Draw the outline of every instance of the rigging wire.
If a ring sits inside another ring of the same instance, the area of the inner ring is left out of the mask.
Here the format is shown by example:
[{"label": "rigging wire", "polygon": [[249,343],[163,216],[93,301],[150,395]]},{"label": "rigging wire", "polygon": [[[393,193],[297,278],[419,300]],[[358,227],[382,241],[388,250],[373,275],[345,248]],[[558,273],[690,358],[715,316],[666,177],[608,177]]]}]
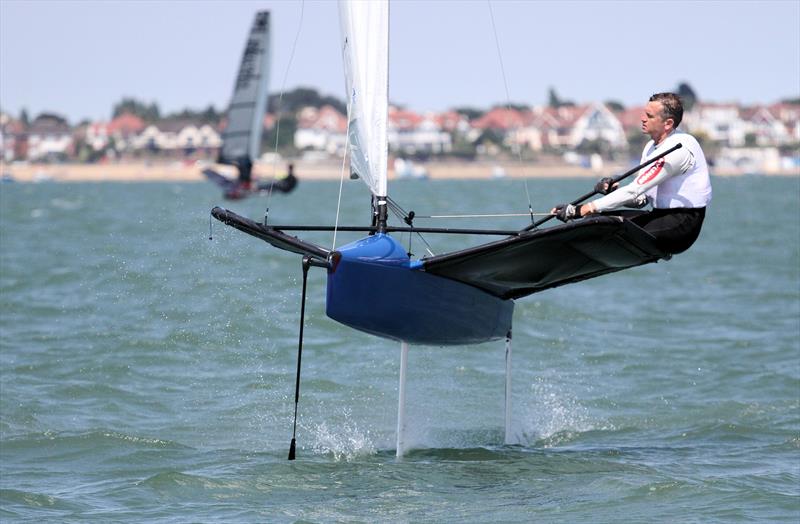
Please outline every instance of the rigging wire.
[{"label": "rigging wire", "polygon": [[[413,219],[415,215],[413,211],[409,213],[404,210],[399,204],[390,197],[387,196],[387,205],[390,211],[392,211],[397,217],[401,219],[413,229]],[[408,247],[407,252],[411,257],[412,241],[413,236],[412,231],[409,231],[408,240]]]},{"label": "rigging wire", "polygon": [[[395,201],[392,198],[387,196],[387,204],[389,209],[399,218],[409,225],[409,227],[413,229],[413,219],[416,215],[413,211],[407,212]],[[421,233],[417,231],[413,231],[426,246],[426,250],[430,256],[436,256],[430,245]],[[409,231],[409,251],[410,253],[411,239],[411,231]]]},{"label": "rigging wire", "polygon": [[430,245],[427,241],[424,236],[422,236],[419,232],[415,232],[417,235],[422,241],[425,244],[427,253],[431,256],[435,256],[435,254],[432,250],[431,246]]},{"label": "rigging wire", "polygon": [[[264,221],[265,226],[268,220],[271,199],[276,178],[277,166],[277,153],[280,134],[280,125],[281,121],[280,112],[276,111],[277,115],[276,124],[275,142],[273,158],[272,178],[269,186]],[[277,106],[280,109],[287,79],[293,60],[297,44],[300,34],[302,28],[304,11],[304,0],[301,0],[300,18],[295,38],[291,50],[289,61],[285,70]]]},{"label": "rigging wire", "polygon": [[342,160],[342,165],[340,171],[340,182],[338,194],[337,205],[333,235],[331,252],[335,250],[337,233],[338,229],[340,214],[341,201],[343,190],[344,174],[346,166],[346,161],[349,150],[350,141],[349,140],[350,112],[352,107],[348,103],[347,112],[347,121],[345,135],[346,138],[345,143],[345,148]]},{"label": "rigging wire", "polygon": [[411,214],[407,212],[392,198],[387,196],[387,204],[390,210],[391,210],[401,219],[407,223],[416,215]]},{"label": "rigging wire", "polygon": [[[495,43],[498,56],[505,90],[507,104],[507,110],[511,109],[510,93],[499,40],[492,8],[491,0],[487,0]],[[523,177],[524,186],[529,208],[529,213],[532,224],[534,221],[534,213],[532,209],[532,203],[528,186],[527,178]],[[523,165],[521,147],[519,140],[519,130],[515,129],[518,163],[521,167]]]}]

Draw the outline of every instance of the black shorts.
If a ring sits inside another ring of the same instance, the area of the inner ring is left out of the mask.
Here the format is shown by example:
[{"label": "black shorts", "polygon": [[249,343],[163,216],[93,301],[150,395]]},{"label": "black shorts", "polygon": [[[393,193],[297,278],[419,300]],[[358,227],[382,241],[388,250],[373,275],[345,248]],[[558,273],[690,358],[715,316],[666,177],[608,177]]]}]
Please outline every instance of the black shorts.
[{"label": "black shorts", "polygon": [[705,215],[705,207],[701,208],[689,208],[655,209],[649,212],[645,212],[631,218],[632,222],[638,225],[655,237],[658,247],[670,254],[678,254],[688,249],[698,238]]}]

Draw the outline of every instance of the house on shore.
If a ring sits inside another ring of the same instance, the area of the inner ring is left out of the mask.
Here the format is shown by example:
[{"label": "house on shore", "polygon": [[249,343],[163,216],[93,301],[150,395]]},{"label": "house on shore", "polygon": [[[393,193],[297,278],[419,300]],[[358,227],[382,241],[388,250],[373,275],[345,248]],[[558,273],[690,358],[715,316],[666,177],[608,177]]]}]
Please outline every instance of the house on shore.
[{"label": "house on shore", "polygon": [[319,108],[307,106],[297,112],[297,127],[293,139],[294,147],[301,151],[315,150],[324,152],[330,155],[341,154],[344,150],[346,138],[347,118],[332,106],[325,105]]},{"label": "house on shore", "polygon": [[20,120],[14,119],[9,115],[4,113],[0,113],[0,161],[7,163],[17,160],[28,158],[28,135],[27,126]]},{"label": "house on shore", "polygon": [[390,151],[401,157],[409,156],[413,157],[446,154],[452,150],[452,135],[442,128],[442,121],[438,119],[434,113],[427,113],[423,115],[409,110],[390,106],[388,116],[387,137]]},{"label": "house on shore", "polygon": [[44,113],[35,118],[27,130],[27,159],[33,161],[63,161],[72,155],[73,138],[72,130],[65,119],[57,115],[49,113]]},{"label": "house on shore", "polygon": [[158,154],[173,158],[183,158],[199,152],[201,156],[209,157],[214,156],[221,146],[222,142],[220,134],[212,125],[183,120],[165,120],[146,126],[142,132],[131,140],[130,144],[134,151]]},{"label": "house on shore", "polygon": [[623,149],[628,146],[624,128],[619,118],[605,104],[587,104],[578,106],[540,107],[523,111],[511,108],[495,108],[471,122],[473,137],[478,140],[482,133],[492,131],[505,137],[506,145],[521,145],[534,151],[551,150],[574,150],[591,143],[605,143],[610,150]]}]

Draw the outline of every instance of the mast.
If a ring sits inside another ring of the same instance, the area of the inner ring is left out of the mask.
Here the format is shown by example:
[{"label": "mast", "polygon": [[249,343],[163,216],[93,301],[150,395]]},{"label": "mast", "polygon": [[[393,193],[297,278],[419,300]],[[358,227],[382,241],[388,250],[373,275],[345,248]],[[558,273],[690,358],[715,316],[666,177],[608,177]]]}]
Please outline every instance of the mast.
[{"label": "mast", "polygon": [[373,195],[371,204],[373,216],[372,217],[372,227],[375,228],[376,232],[382,234],[387,232],[388,210],[387,197],[381,197]]}]

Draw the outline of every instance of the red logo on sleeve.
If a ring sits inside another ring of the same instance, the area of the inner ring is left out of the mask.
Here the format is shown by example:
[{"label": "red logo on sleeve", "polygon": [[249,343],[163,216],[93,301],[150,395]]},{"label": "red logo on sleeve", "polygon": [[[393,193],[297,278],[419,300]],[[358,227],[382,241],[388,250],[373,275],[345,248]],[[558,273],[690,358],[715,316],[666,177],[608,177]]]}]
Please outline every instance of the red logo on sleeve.
[{"label": "red logo on sleeve", "polygon": [[645,171],[637,177],[636,182],[639,185],[643,185],[649,182],[653,179],[660,173],[664,166],[665,162],[663,158],[661,158],[652,165]]}]

